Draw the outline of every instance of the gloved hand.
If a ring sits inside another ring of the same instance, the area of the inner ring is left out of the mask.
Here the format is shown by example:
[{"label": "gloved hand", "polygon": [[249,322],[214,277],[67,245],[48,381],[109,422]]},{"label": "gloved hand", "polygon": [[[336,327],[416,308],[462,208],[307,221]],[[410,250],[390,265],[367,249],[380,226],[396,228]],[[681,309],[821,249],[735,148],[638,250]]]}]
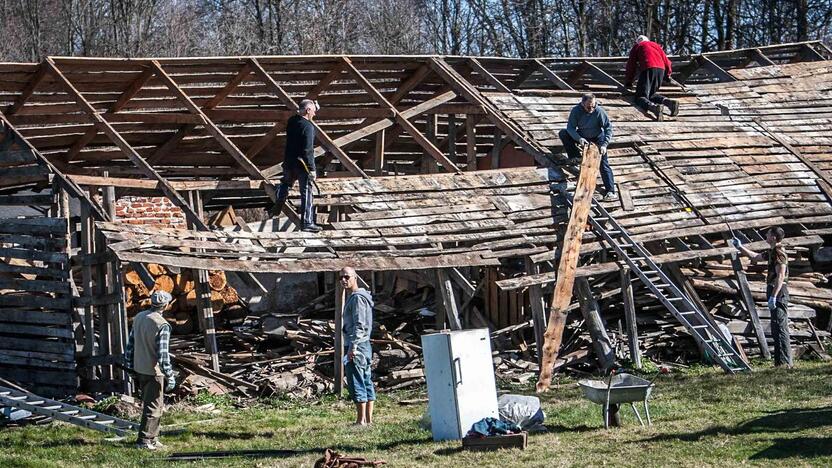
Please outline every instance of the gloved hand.
[{"label": "gloved hand", "polygon": [[589,143],[586,139],[582,138],[579,141],[579,146],[584,147],[585,147],[589,145]]},{"label": "gloved hand", "polygon": [[768,298],[768,307],[770,311],[773,311],[776,307],[776,298],[772,296]]},{"label": "gloved hand", "polygon": [[731,242],[733,246],[739,249],[742,245],[742,241],[739,239],[735,237],[733,238],[732,238]]},{"label": "gloved hand", "polygon": [[599,149],[600,153],[602,156],[606,155],[607,151],[607,147],[605,146],[601,146]]},{"label": "gloved hand", "polygon": [[311,171],[309,174],[309,176],[311,180],[315,180],[317,179],[317,175],[316,171]]},{"label": "gloved hand", "polygon": [[166,392],[168,393],[173,391],[175,387],[176,383],[175,378],[174,376],[168,376],[166,379],[165,393]]}]

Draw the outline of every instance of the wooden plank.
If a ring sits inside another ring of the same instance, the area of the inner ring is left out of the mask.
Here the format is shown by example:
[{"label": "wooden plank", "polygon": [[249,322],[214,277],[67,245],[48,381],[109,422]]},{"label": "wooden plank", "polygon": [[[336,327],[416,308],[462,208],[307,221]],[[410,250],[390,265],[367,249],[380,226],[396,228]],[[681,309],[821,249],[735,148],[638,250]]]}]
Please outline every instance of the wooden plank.
[{"label": "wooden plank", "polygon": [[620,275],[622,300],[628,337],[628,343],[631,361],[636,369],[642,369],[641,354],[639,345],[635,303],[633,295],[633,278],[628,268],[621,268]]},{"label": "wooden plank", "polygon": [[498,92],[511,93],[511,90],[495,77],[486,69],[483,66],[476,58],[472,57],[468,59],[469,66],[478,74],[483,77],[484,81],[497,89]]},{"label": "wooden plank", "polygon": [[71,316],[65,312],[52,312],[32,310],[24,310],[16,308],[14,309],[0,309],[0,322],[19,322],[31,324],[56,325],[62,325],[67,326],[71,324]]},{"label": "wooden plank", "polygon": [[448,325],[451,330],[462,330],[462,325],[459,316],[459,310],[456,295],[454,292],[450,278],[447,272],[443,269],[437,269],[435,270],[439,296],[445,315]]},{"label": "wooden plank", "polygon": [[751,320],[762,356],[766,359],[771,359],[771,354],[763,331],[758,313],[742,263],[737,253],[732,253],[730,257],[731,261],[731,265],[739,287],[740,299],[740,303],[745,310]]},{"label": "wooden plank", "polygon": [[344,355],[343,316],[345,301],[345,291],[336,273],[335,289],[334,292],[334,326],[335,330],[334,345],[334,391],[336,396],[341,397],[344,389],[344,368],[343,363]]},{"label": "wooden plank", "polygon": [[[529,298],[535,337],[536,351],[538,365],[542,364],[542,351],[545,341],[544,333],[547,327],[546,323],[545,304],[542,289],[539,285],[534,285],[529,288]],[[530,258],[526,256],[525,261],[526,274],[533,275],[539,272],[539,266],[532,262]]]},{"label": "wooden plank", "polygon": [[566,310],[571,301],[576,269],[582,240],[591,205],[600,163],[600,154],[597,145],[591,145],[584,152],[579,175],[573,199],[573,204],[563,243],[562,252],[558,268],[557,280],[550,305],[549,320],[545,335],[545,341],[542,354],[543,358],[537,385],[537,392],[543,392],[549,389],[554,367],[560,347],[567,314]]},{"label": "wooden plank", "polygon": [[601,317],[597,300],[593,297],[589,281],[585,278],[577,278],[575,285],[579,300],[580,309],[592,341],[592,346],[601,368],[605,373],[613,367],[615,362],[615,353],[605,327],[603,319]]}]

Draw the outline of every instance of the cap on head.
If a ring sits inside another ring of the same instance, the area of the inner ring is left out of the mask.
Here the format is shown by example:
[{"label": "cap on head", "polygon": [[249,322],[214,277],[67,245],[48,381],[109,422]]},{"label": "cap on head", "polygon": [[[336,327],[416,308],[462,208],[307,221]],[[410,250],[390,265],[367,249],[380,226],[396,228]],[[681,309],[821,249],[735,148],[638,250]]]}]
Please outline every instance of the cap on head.
[{"label": "cap on head", "polygon": [[171,294],[165,291],[154,291],[151,295],[151,307],[156,308],[163,308],[173,300]]},{"label": "cap on head", "polygon": [[639,35],[636,39],[636,44],[646,41],[650,40],[649,39],[647,36],[643,35]]}]

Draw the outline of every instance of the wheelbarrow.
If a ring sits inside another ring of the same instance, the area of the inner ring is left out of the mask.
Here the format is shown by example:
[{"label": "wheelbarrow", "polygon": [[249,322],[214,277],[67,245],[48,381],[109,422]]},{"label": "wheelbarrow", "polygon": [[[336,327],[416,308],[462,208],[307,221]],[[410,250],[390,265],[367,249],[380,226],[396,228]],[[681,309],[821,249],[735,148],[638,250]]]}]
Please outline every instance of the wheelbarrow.
[{"label": "wheelbarrow", "polygon": [[650,381],[625,372],[612,370],[607,381],[583,379],[578,382],[586,398],[593,402],[602,406],[602,416],[604,420],[604,427],[608,429],[610,425],[610,406],[613,405],[616,416],[618,405],[625,403],[629,403],[641,425],[646,426],[635,404],[637,402],[642,402],[648,425],[652,425],[648,404],[648,400],[654,387],[653,382],[660,374],[669,373],[668,368],[662,367],[656,375]]}]

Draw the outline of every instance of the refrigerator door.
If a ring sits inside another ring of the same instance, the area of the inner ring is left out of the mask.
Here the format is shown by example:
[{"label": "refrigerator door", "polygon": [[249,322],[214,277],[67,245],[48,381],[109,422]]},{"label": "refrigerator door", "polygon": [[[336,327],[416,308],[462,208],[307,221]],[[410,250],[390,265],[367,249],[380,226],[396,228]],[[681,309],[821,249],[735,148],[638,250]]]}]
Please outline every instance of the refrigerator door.
[{"label": "refrigerator door", "polygon": [[450,341],[450,334],[446,332],[422,336],[422,344],[425,367],[425,372],[429,401],[429,409],[433,439],[437,441],[460,439],[459,429],[460,425],[457,414],[457,403],[455,397],[453,374],[451,368]]},{"label": "refrigerator door", "polygon": [[464,437],[471,428],[473,424],[487,417],[499,418],[495,379],[489,333],[486,328],[451,332],[451,371],[456,397],[460,438]]}]

